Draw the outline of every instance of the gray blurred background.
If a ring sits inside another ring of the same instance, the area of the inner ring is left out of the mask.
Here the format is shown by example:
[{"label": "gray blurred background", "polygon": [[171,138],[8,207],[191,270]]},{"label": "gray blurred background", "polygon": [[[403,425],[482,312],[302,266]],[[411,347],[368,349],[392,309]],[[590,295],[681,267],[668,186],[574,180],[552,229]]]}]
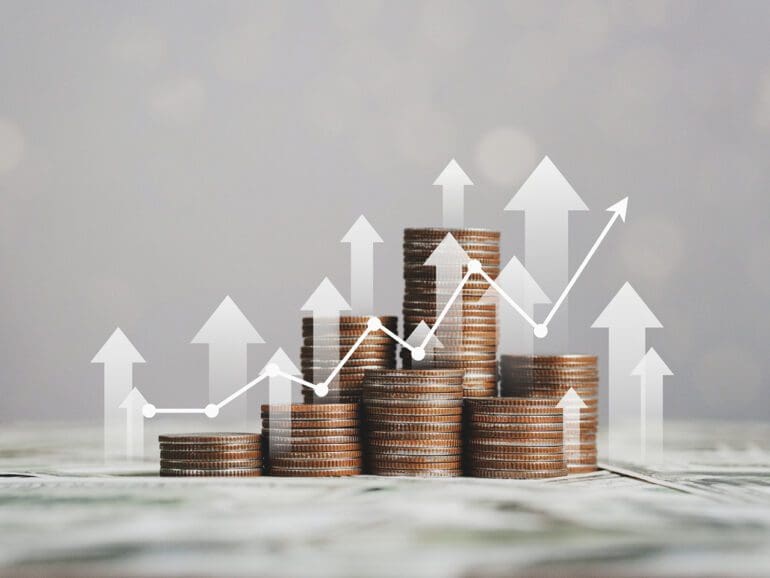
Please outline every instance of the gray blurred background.
[{"label": "gray blurred background", "polygon": [[134,383],[156,405],[203,406],[207,401],[207,348],[188,343],[218,304],[229,293],[268,343],[250,346],[250,374],[255,374],[279,345],[298,361],[301,306],[325,274],[348,296],[348,247],[338,241],[362,212],[386,241],[376,249],[376,307],[383,313],[400,313],[402,227],[441,224],[440,190],[431,183],[453,155],[476,184],[466,195],[466,223],[503,230],[504,258],[522,254],[523,216],[501,210],[544,154],[549,155],[592,210],[571,216],[571,261],[574,269],[607,220],[606,206],[629,194],[628,223],[615,227],[569,298],[572,350],[607,355],[607,332],[589,326],[624,282],[629,280],[664,325],[647,336],[676,375],[665,383],[667,417],[770,418],[768,386],[770,327],[770,162],[770,2],[632,2],[28,2],[0,2],[0,360],[2,420],[58,419],[100,420],[102,368],[89,360],[119,325],[148,362],[135,368]]}]

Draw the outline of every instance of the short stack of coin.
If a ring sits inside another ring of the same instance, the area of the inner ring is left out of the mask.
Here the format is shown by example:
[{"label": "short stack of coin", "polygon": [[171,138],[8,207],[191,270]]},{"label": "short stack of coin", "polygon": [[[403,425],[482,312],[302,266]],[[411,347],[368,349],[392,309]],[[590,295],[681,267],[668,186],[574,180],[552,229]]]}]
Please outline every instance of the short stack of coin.
[{"label": "short stack of coin", "polygon": [[262,472],[262,453],[259,433],[193,433],[191,434],[168,434],[159,436],[160,452],[160,476],[175,477],[247,477],[260,476]]},{"label": "short stack of coin", "polygon": [[430,369],[426,370],[367,370],[363,386],[363,406],[364,412],[366,469],[368,473],[391,476],[452,477],[462,475],[462,428],[463,370]]},{"label": "short stack of coin", "polygon": [[358,475],[362,472],[362,453],[360,427],[359,405],[355,403],[327,404],[262,405],[262,434],[270,475],[293,477],[332,477]]},{"label": "short stack of coin", "polygon": [[598,426],[598,400],[599,377],[596,356],[574,354],[570,355],[546,355],[524,356],[502,355],[500,364],[501,384],[501,392],[503,396],[548,398],[556,405],[572,387],[587,407],[580,409],[580,418],[578,424],[567,424],[574,428],[579,427],[578,437],[573,440],[572,432],[565,432],[568,445],[567,462],[570,473],[585,473],[595,471],[597,467],[596,439]]},{"label": "short stack of coin", "polygon": [[[314,336],[314,318],[302,318],[303,344],[301,350],[301,363],[304,380],[314,383],[319,383],[325,379],[366,330],[370,316],[342,316],[338,319],[315,320],[320,335]],[[370,333],[341,369],[336,379],[330,384],[327,396],[318,398],[309,387],[303,388],[303,395],[306,403],[359,403],[361,398],[361,386],[366,368],[387,369],[396,367],[396,343],[380,329]],[[396,316],[384,316],[379,318],[383,326],[396,333],[398,320]],[[338,324],[338,339],[335,329],[334,324]]]},{"label": "short stack of coin", "polygon": [[465,418],[466,438],[465,475],[487,478],[532,479],[557,477],[567,475],[563,442],[562,413],[549,399],[519,398],[478,398],[465,400]]},{"label": "short stack of coin", "polygon": [[[472,274],[463,291],[463,306],[451,309],[438,328],[437,336],[443,347],[435,349],[432,353],[432,367],[460,369],[465,371],[465,397],[484,397],[497,394],[497,337],[496,298],[481,300],[490,286],[480,274]],[[407,340],[421,320],[432,327],[437,317],[437,296],[440,303],[446,303],[457,287],[437,285],[435,266],[424,264],[450,232],[472,260],[478,260],[486,273],[495,279],[499,273],[500,261],[499,248],[500,232],[483,229],[455,229],[421,228],[417,229],[405,229],[403,246],[405,290],[403,303],[404,335]],[[407,349],[401,350],[405,368],[412,367],[411,357]]]}]

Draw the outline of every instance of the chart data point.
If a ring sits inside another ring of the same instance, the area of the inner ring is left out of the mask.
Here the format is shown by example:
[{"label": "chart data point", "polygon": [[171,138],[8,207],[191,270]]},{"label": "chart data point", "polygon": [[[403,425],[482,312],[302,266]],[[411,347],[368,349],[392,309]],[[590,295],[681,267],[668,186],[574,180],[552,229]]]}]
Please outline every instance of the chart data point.
[{"label": "chart data point", "polygon": [[370,317],[367,324],[368,329],[372,331],[376,331],[381,329],[382,327],[382,323],[380,319],[376,317]]},{"label": "chart data point", "polygon": [[482,270],[482,266],[479,260],[473,259],[468,262],[467,268],[468,272],[473,273],[480,273]]},{"label": "chart data point", "polygon": [[264,370],[265,374],[269,377],[274,377],[278,375],[280,371],[280,369],[278,365],[274,363],[270,363],[266,365]]},{"label": "chart data point", "polygon": [[422,361],[425,357],[426,353],[423,347],[417,347],[411,352],[411,356],[413,360],[418,361]]},{"label": "chart data point", "polygon": [[320,397],[324,397],[328,394],[329,390],[328,386],[324,383],[319,383],[321,384],[317,384],[315,390],[315,394],[319,396]]},{"label": "chart data point", "polygon": [[214,418],[218,415],[219,411],[219,408],[214,404],[211,404],[207,405],[204,411],[205,415],[210,418]]},{"label": "chart data point", "polygon": [[142,413],[145,418],[153,418],[156,414],[156,408],[153,404],[147,403],[142,408]]},{"label": "chart data point", "polygon": [[548,333],[548,327],[543,324],[539,324],[534,327],[534,334],[536,337],[541,339],[546,337]]}]

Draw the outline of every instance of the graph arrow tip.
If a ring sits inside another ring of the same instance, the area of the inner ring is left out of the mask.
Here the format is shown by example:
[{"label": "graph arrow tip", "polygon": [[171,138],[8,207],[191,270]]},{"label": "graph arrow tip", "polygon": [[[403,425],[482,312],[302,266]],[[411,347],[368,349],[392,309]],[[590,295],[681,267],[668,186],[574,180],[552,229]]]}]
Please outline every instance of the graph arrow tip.
[{"label": "graph arrow tip", "polygon": [[384,242],[383,240],[364,215],[360,215],[345,235],[341,240],[342,243],[366,243],[371,244]]},{"label": "graph arrow tip", "polygon": [[437,186],[449,186],[454,185],[469,186],[474,184],[453,157],[447,165],[436,179],[433,184]]},{"label": "graph arrow tip", "polygon": [[631,327],[661,328],[663,326],[646,304],[627,281],[592,324],[592,328]]},{"label": "graph arrow tip", "polygon": [[587,408],[587,406],[580,396],[571,386],[568,390],[557,404],[556,407],[561,409],[570,408],[581,408],[579,409]]},{"label": "graph arrow tip", "polygon": [[145,363],[144,359],[119,327],[118,327],[107,340],[94,357],[91,362],[96,363],[122,362],[129,363]]},{"label": "graph arrow tip", "polygon": [[673,372],[668,367],[653,347],[650,347],[637,366],[632,370],[631,375],[642,376],[672,376]]},{"label": "graph arrow tip", "polygon": [[243,343],[253,343],[260,344],[265,342],[240,309],[230,297],[226,296],[204,324],[192,340],[192,344],[209,344],[216,341],[237,341]]},{"label": "graph arrow tip", "polygon": [[626,197],[621,200],[607,208],[606,211],[610,212],[617,213],[625,223],[627,210],[628,201],[628,197]]},{"label": "graph arrow tip", "polygon": [[[514,255],[500,272],[495,281],[515,302],[524,307],[528,308],[535,304],[545,304],[552,303],[550,299],[520,261]],[[497,293],[494,287],[490,286],[481,299],[487,302],[494,299]]]},{"label": "graph arrow tip", "polygon": [[329,279],[326,276],[301,308],[304,311],[315,311],[329,313],[345,310],[349,310],[350,306]]},{"label": "graph arrow tip", "polygon": [[438,245],[426,261],[425,265],[430,266],[463,265],[469,262],[470,258],[462,247],[451,233],[448,233]]},{"label": "graph arrow tip", "polygon": [[147,401],[138,389],[134,386],[128,394],[124,399],[118,408],[125,409],[142,408],[147,402]]},{"label": "graph arrow tip", "polygon": [[289,356],[285,352],[282,348],[279,347],[263,368],[260,373],[265,373],[270,365],[278,368],[283,372],[290,375],[300,375],[301,371],[296,366]]},{"label": "graph arrow tip", "polygon": [[544,212],[573,211],[585,211],[589,209],[582,199],[548,156],[545,156],[504,208],[508,211],[540,211]]},{"label": "graph arrow tip", "polygon": [[[415,328],[406,340],[408,344],[414,347],[419,347],[430,331],[430,329],[425,321],[421,321]],[[443,348],[443,345],[434,332],[426,347],[426,350],[439,348]]]}]

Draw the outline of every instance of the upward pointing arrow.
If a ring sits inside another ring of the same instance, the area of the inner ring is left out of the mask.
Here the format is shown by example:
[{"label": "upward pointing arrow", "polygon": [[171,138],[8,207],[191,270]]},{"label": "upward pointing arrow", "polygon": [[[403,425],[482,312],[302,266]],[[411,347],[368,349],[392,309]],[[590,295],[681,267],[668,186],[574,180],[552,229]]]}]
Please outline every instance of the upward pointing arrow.
[{"label": "upward pointing arrow", "polygon": [[351,302],[353,314],[360,315],[369,315],[373,313],[373,300],[374,284],[373,280],[374,244],[383,242],[382,238],[362,214],[351,227],[341,241],[350,244],[351,258],[350,272],[351,276]]},{"label": "upward pointing arrow", "polygon": [[[532,318],[536,304],[549,304],[550,300],[519,260],[514,255],[500,272],[495,281],[501,289]],[[533,343],[534,337],[531,327],[523,318],[508,311],[502,312],[498,303],[498,318],[500,325],[500,352],[505,353],[530,355],[534,353]],[[494,287],[490,286],[480,300],[487,303],[498,302],[498,294]]]},{"label": "upward pointing arrow", "polygon": [[[205,344],[209,346],[209,402],[215,404],[226,398],[236,389],[248,381],[247,363],[248,365],[247,348],[248,344],[263,344],[264,340],[231,298],[227,295],[190,342],[194,344]],[[224,420],[246,422],[248,403],[246,398],[242,396],[239,400],[234,400],[218,413]]]},{"label": "upward pointing arrow", "polygon": [[[569,212],[574,211],[587,211],[588,207],[547,155],[534,170],[505,207],[505,211],[525,211],[525,264],[528,270],[548,295],[559,295],[567,283],[569,275]],[[552,347],[562,351],[568,350],[568,323],[566,311],[561,316],[558,328],[551,328],[549,332],[549,340]]]},{"label": "upward pointing arrow", "polygon": [[104,365],[104,447],[105,457],[120,455],[123,450],[122,437],[125,431],[126,417],[120,409],[120,405],[132,388],[132,377],[133,363],[145,363],[144,359],[139,353],[120,328],[118,327],[92,359],[92,363],[100,363]]},{"label": "upward pointing arrow", "polygon": [[451,317],[453,328],[442,324],[444,311],[453,293],[463,280],[463,269],[471,259],[452,234],[448,233],[433,251],[424,264],[435,268],[435,276],[436,322],[433,326],[438,325],[436,333],[447,349],[451,349],[448,337],[453,335],[458,342],[457,347],[461,347],[463,307],[463,294],[461,290],[457,298],[451,305],[444,316]]},{"label": "upward pointing arrow", "polygon": [[[300,371],[280,346],[260,372],[268,375],[269,385],[270,420],[274,423],[278,421],[286,422],[281,429],[288,429],[289,433],[285,435],[290,438],[291,422],[292,383],[287,375],[300,375]],[[275,436],[270,436],[269,441],[269,456],[275,457],[280,453],[276,444]]]},{"label": "upward pointing arrow", "polygon": [[464,190],[465,186],[471,186],[474,184],[453,157],[447,165],[436,179],[433,184],[442,187],[442,220],[444,228],[462,228],[464,225]]},{"label": "upward pointing arrow", "polygon": [[424,345],[425,357],[421,360],[412,359],[412,368],[429,368],[433,366],[433,353],[435,349],[444,347],[435,335],[431,335],[429,326],[421,320],[406,340],[409,345],[416,348],[422,346],[423,342],[427,343]]},{"label": "upward pointing arrow", "polygon": [[127,459],[142,459],[144,455],[144,417],[142,413],[142,409],[147,401],[137,388],[134,387],[119,406],[126,411],[125,450]]},{"label": "upward pointing arrow", "polygon": [[641,457],[643,462],[654,465],[659,464],[662,458],[663,440],[663,377],[674,375],[655,350],[651,347],[636,367],[632,370],[631,374],[640,377],[640,421]]},{"label": "upward pointing arrow", "polygon": [[558,403],[556,407],[563,410],[563,423],[565,460],[568,465],[578,465],[579,451],[581,438],[580,431],[580,410],[588,407],[574,389],[571,386]]},{"label": "upward pointing arrow", "polygon": [[598,317],[591,327],[598,328],[607,328],[609,332],[609,400],[609,461],[617,461],[621,456],[634,458],[641,456],[641,448],[638,444],[627,451],[620,445],[620,436],[622,428],[637,425],[640,412],[637,396],[633,394],[634,379],[630,374],[646,352],[646,330],[650,328],[659,328],[663,326],[629,283],[625,283]]},{"label": "upward pointing arrow", "polygon": [[[311,311],[313,319],[313,370],[312,381],[317,384],[325,381],[340,358],[339,329],[340,311],[349,310],[350,307],[331,281],[326,276],[302,307],[302,311]],[[329,388],[332,401],[337,394],[337,388]],[[332,382],[336,383],[336,377]]]}]

